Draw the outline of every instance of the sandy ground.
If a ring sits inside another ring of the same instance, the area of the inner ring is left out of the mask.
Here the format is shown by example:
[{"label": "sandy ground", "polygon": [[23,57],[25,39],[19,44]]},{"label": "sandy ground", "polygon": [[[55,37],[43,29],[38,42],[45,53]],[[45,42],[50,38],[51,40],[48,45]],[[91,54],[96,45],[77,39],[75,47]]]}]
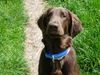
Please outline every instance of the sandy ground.
[{"label": "sandy ground", "polygon": [[44,7],[45,6],[42,0],[24,0],[24,2],[25,12],[28,17],[28,21],[26,26],[25,29],[26,40],[25,41],[25,57],[28,67],[29,73],[26,75],[38,75],[38,63],[41,51],[42,50],[44,46],[41,41],[42,37],[42,34],[38,26],[37,25],[37,21],[40,15],[43,13]]}]

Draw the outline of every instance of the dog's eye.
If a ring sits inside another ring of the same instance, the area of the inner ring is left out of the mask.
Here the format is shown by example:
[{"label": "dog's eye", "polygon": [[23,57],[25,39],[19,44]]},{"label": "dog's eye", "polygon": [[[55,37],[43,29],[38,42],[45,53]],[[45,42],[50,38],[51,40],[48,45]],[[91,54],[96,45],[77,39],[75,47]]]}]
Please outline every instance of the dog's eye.
[{"label": "dog's eye", "polygon": [[62,17],[65,18],[67,16],[63,14]]},{"label": "dog's eye", "polygon": [[48,13],[47,17],[48,16],[49,18],[52,14],[53,13]]},{"label": "dog's eye", "polygon": [[61,12],[61,17],[64,18],[66,18],[66,14],[62,13]]}]

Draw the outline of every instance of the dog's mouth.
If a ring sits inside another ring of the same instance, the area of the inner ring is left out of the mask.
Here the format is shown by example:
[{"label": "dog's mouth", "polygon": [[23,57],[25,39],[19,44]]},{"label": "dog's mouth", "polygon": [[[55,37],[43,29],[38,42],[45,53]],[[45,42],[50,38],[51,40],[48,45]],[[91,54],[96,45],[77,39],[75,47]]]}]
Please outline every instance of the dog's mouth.
[{"label": "dog's mouth", "polygon": [[48,33],[47,35],[52,38],[59,38],[63,36],[64,35],[61,35],[57,33]]},{"label": "dog's mouth", "polygon": [[59,30],[54,28],[48,28],[46,31],[46,33],[49,37],[56,38],[62,37],[64,34],[65,33]]},{"label": "dog's mouth", "polygon": [[46,32],[47,35],[52,38],[59,38],[63,36],[64,34],[65,33],[61,33],[58,29],[52,28],[53,29],[48,28]]}]

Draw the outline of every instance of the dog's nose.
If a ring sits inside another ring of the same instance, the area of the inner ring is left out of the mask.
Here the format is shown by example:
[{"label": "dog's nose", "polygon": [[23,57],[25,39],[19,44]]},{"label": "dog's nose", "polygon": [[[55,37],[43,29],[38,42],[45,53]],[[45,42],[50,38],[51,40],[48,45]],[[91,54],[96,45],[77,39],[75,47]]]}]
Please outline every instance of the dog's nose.
[{"label": "dog's nose", "polygon": [[57,25],[49,25],[49,29],[55,31],[59,30],[58,29]]}]

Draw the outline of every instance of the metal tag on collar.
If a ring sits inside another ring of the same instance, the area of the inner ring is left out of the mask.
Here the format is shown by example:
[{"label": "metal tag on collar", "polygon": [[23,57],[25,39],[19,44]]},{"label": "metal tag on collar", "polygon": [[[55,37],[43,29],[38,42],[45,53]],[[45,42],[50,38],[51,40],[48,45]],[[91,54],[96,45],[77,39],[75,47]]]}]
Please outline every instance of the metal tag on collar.
[{"label": "metal tag on collar", "polygon": [[52,56],[52,60],[54,64],[55,59],[53,54]]}]

